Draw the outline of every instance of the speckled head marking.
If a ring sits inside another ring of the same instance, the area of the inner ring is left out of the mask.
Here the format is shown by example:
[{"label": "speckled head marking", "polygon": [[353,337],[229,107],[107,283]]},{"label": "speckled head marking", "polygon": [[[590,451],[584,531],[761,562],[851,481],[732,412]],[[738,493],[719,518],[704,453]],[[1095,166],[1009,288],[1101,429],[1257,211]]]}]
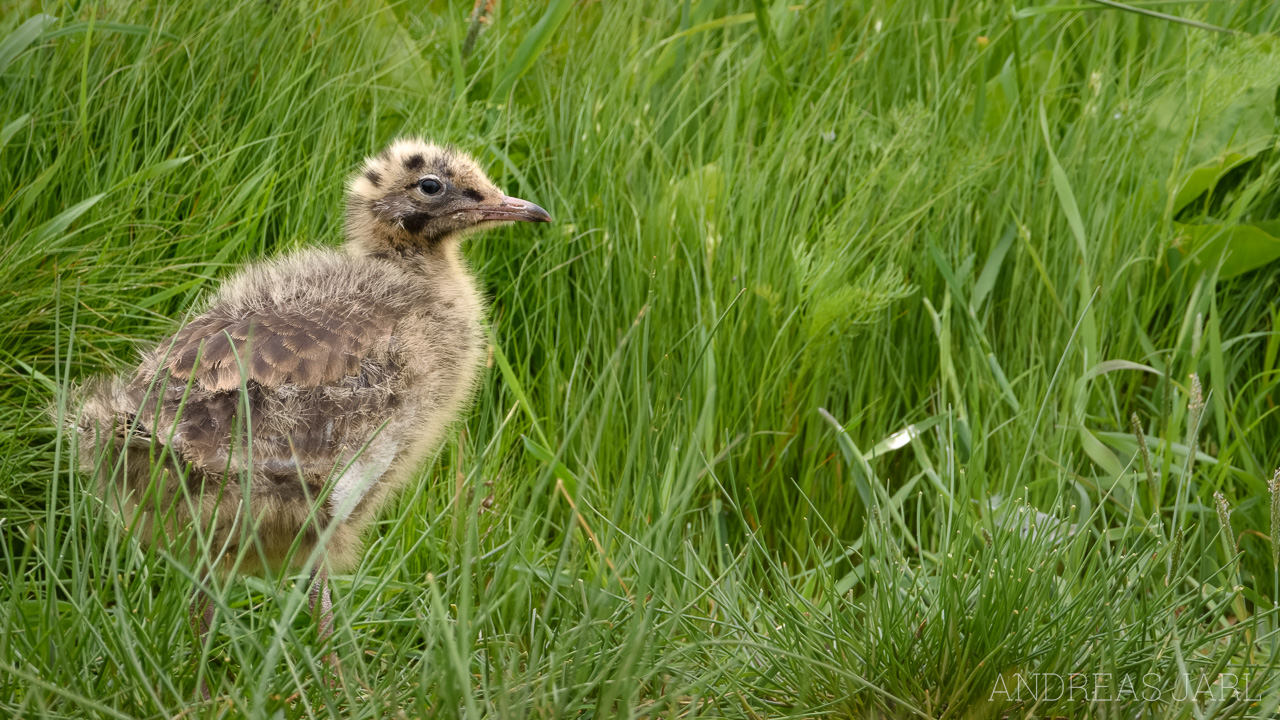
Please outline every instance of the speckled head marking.
[{"label": "speckled head marking", "polygon": [[472,158],[450,147],[434,145],[417,138],[401,138],[377,155],[367,159],[348,184],[347,232],[349,241],[365,253],[404,256],[420,254],[445,242],[459,240],[471,231],[513,221],[549,222],[551,218],[543,209],[532,203],[505,195],[491,182]]}]

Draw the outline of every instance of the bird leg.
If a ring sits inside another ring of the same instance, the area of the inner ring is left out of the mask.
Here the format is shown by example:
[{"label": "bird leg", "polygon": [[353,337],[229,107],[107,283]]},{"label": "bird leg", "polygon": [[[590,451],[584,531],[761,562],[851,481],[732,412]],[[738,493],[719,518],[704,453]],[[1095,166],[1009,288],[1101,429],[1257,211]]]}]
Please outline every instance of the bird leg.
[{"label": "bird leg", "polygon": [[[330,590],[327,571],[323,566],[318,566],[312,570],[309,583],[309,610],[317,625],[319,642],[322,646],[328,643],[332,636],[334,623]],[[323,660],[335,677],[339,675],[339,665],[336,653],[328,648]]]},{"label": "bird leg", "polygon": [[[189,621],[196,636],[197,645],[202,649],[213,622],[214,610],[213,604],[207,593],[197,586],[193,592],[189,613]],[[199,690],[203,699],[207,701],[211,699],[211,694],[206,680],[202,677],[199,682]]]}]

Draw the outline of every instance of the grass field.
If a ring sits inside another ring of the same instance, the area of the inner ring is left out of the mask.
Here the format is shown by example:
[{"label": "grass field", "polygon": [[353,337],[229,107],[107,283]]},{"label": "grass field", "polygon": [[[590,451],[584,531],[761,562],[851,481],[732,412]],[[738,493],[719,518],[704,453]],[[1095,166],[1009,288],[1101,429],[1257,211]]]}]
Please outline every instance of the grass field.
[{"label": "grass field", "polygon": [[[0,2],[0,717],[402,717],[1273,718],[1280,703],[1276,498],[1267,484],[1279,463],[1280,155],[1277,151],[1280,5],[1268,0],[1131,4],[1237,32],[1227,33],[1086,3],[848,1],[499,2],[466,49],[472,3],[238,1],[213,3]],[[46,411],[64,412],[72,382],[130,362],[235,266],[308,244],[340,242],[344,181],[362,157],[411,132],[472,151],[504,190],[547,207],[557,224],[492,232],[466,248],[490,299],[494,354],[475,408],[416,486],[375,529],[358,573],[335,579],[336,649],[350,680],[336,689],[323,683],[301,577],[216,582],[217,628],[207,648],[194,643],[186,618],[191,568],[128,537],[73,470],[73,442]],[[213,701],[196,702],[199,677],[215,686]]]}]

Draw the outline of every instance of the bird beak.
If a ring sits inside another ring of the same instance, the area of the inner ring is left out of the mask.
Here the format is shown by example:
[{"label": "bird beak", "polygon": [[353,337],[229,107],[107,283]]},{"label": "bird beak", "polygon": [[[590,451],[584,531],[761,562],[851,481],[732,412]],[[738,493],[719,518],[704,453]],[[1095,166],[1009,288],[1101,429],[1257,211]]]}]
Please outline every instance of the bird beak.
[{"label": "bird beak", "polygon": [[515,197],[505,196],[498,205],[488,205],[476,207],[482,220],[513,221],[542,222],[553,222],[546,210],[535,204]]}]

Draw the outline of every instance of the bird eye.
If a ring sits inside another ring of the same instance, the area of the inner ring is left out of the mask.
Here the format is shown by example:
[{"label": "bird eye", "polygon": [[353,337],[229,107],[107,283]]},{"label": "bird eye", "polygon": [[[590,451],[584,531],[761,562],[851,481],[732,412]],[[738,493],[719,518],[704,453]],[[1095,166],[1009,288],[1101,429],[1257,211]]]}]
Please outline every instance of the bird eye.
[{"label": "bird eye", "polygon": [[420,191],[427,195],[435,195],[441,192],[443,187],[439,180],[431,177],[420,179],[418,186]]}]

